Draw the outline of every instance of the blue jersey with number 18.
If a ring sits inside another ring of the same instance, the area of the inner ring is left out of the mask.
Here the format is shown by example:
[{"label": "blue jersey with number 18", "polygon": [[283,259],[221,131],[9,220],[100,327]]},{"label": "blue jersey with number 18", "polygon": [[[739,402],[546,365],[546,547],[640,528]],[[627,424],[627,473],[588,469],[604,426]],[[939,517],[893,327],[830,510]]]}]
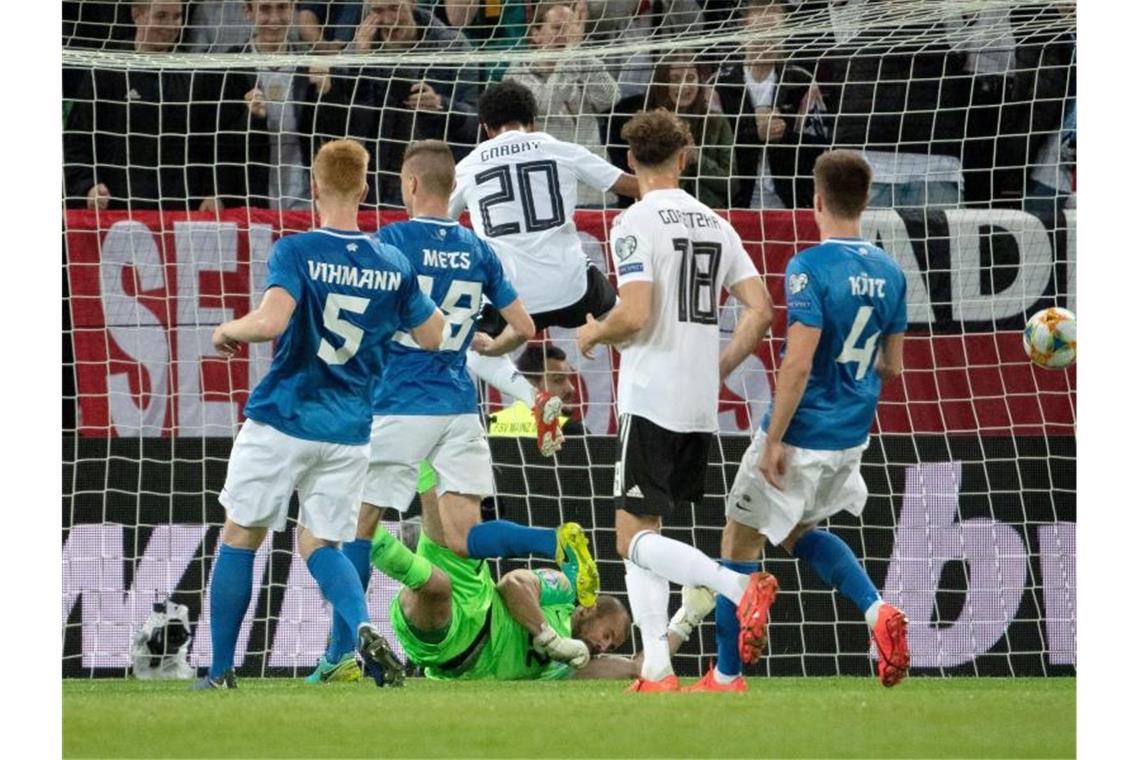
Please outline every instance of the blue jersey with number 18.
[{"label": "blue jersey with number 18", "polygon": [[423,351],[407,333],[398,333],[387,347],[387,357],[380,382],[375,387],[373,398],[373,415],[451,415],[478,412],[478,400],[475,386],[466,369],[466,356],[484,295],[495,308],[504,308],[518,298],[517,293],[505,276],[500,260],[490,247],[470,230],[451,220],[420,217],[415,219],[385,226],[377,235],[380,241],[398,248],[407,257],[423,291],[443,312],[446,322],[440,351]]},{"label": "blue jersey with number 18", "polygon": [[[841,450],[862,444],[870,433],[882,385],[874,368],[876,355],[886,336],[906,331],[906,278],[897,263],[883,250],[860,239],[831,238],[794,256],[787,266],[785,280],[788,327],[797,322],[822,330],[806,389],[783,439],[796,447],[821,450]],[[767,431],[771,412],[762,419],[761,427]]]},{"label": "blue jersey with number 18", "polygon": [[371,425],[371,392],[379,374],[385,345],[397,330],[417,328],[434,313],[435,305],[422,293],[403,254],[363,233],[338,231],[325,228],[282,238],[275,243],[269,257],[266,289],[279,286],[290,294],[297,305],[286,329],[277,341],[271,368],[250,394],[244,414],[295,438],[357,446],[369,442]]}]

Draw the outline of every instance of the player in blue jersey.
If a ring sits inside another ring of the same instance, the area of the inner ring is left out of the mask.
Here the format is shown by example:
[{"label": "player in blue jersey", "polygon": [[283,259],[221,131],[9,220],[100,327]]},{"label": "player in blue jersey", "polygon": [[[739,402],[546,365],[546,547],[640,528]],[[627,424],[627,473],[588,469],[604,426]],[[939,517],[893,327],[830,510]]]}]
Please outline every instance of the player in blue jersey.
[{"label": "player in blue jersey", "polygon": [[367,151],[354,141],[340,140],[325,144],[314,159],[312,189],[322,228],[280,239],[270,253],[265,295],[255,311],[217,327],[212,340],[219,354],[231,358],[243,343],[277,340],[271,369],[251,393],[245,408],[246,419],[234,443],[220,500],[227,514],[210,584],[212,662],[208,674],[196,684],[197,688],[234,688],[233,658],[239,630],[252,596],[254,554],[268,530],[285,530],[292,492],[299,492],[297,547],[338,620],[352,632],[366,670],[379,685],[402,683],[402,667],[386,642],[370,624],[362,588],[353,566],[337,546],[355,537],[360,499],[368,468],[372,388],[381,366],[383,347],[397,330],[407,330],[426,350],[440,347],[444,325],[442,315],[422,292],[404,255],[357,230],[357,212],[366,191]]},{"label": "player in blue jersey", "polygon": [[[905,615],[884,601],[849,547],[840,538],[815,526],[840,511],[860,515],[869,494],[859,470],[883,384],[901,375],[903,364],[903,339],[907,323],[906,282],[900,267],[886,252],[859,237],[859,220],[867,201],[872,170],[858,154],[836,150],[822,155],[815,163],[814,213],[823,243],[797,253],[788,264],[785,277],[788,328],[773,403],[742,462],[726,503],[726,526],[721,544],[725,564],[741,573],[754,571],[766,538],[813,568],[820,578],[858,605],[869,626],[879,655],[878,673],[883,686],[893,686],[906,677],[909,665]],[[716,610],[718,661],[694,689],[702,691],[744,691],[735,604],[721,597]],[[758,658],[762,642],[741,642],[747,662]],[[767,619],[767,608],[752,611]]]},{"label": "player in blue jersey", "polygon": [[[437,473],[438,506],[425,504],[425,519],[438,520],[441,546],[462,558],[481,559],[535,555],[559,561],[575,583],[583,605],[592,605],[598,589],[598,575],[582,527],[568,522],[556,529],[524,526],[503,519],[480,523],[480,501],[494,491],[490,450],[479,414],[477,390],[467,370],[467,353],[484,296],[516,333],[529,340],[536,329],[492,248],[471,231],[448,218],[448,200],[455,183],[455,166],[449,146],[440,140],[425,140],[408,146],[401,170],[401,185],[409,220],[385,226],[378,234],[379,241],[399,249],[408,259],[422,289],[445,314],[444,338],[438,352],[423,350],[412,335],[397,333],[389,345],[380,381],[375,388],[372,407],[371,458],[355,540],[344,548],[366,589],[371,574],[370,551],[383,508],[406,510],[415,494],[421,460],[427,460]],[[308,681],[352,681],[356,676],[351,630],[335,621],[329,646]]]}]

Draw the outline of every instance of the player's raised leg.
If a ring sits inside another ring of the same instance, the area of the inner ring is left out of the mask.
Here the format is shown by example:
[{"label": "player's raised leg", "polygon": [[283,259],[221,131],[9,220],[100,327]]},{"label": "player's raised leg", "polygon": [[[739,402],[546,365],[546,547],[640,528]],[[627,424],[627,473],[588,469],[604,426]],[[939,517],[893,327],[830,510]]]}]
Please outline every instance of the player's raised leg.
[{"label": "player's raised leg", "polygon": [[490,450],[478,419],[473,415],[458,417],[448,423],[448,429],[431,458],[439,477],[439,509],[443,545],[461,557],[483,559],[534,556],[551,559],[558,563],[575,586],[580,603],[586,606],[593,606],[598,591],[599,575],[585,533],[579,524],[570,521],[556,528],[524,526],[507,520],[482,521],[480,505],[484,497],[491,495],[494,489]]}]

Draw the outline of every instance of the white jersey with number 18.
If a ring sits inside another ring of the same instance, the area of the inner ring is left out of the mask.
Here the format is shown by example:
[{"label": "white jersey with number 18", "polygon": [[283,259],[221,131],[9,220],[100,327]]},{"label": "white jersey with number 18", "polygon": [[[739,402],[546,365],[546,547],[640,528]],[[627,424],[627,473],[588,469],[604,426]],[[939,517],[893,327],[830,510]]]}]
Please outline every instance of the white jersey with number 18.
[{"label": "white jersey with number 18", "polygon": [[609,189],[620,176],[622,171],[580,146],[563,142],[545,133],[510,130],[480,144],[456,166],[456,188],[450,199],[450,215],[456,217],[467,207],[474,231],[489,243],[502,262],[524,306],[530,314],[549,312],[574,304],[585,294],[587,261],[573,221],[579,181],[601,190]]},{"label": "white jersey with number 18", "polygon": [[719,316],[721,291],[758,274],[735,231],[727,221],[681,189],[653,190],[615,219],[609,240],[620,287],[630,282],[652,282],[652,303],[648,323],[621,350],[617,405],[619,414],[635,414],[673,432],[716,432],[719,385]]}]

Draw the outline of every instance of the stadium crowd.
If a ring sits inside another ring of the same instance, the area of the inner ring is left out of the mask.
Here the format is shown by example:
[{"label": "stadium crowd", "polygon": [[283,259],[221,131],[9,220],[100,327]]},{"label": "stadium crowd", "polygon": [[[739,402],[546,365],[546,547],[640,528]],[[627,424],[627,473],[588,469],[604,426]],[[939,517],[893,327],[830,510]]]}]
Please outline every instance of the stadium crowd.
[{"label": "stadium crowd", "polygon": [[[812,164],[820,152],[837,146],[861,150],[874,170],[872,207],[1013,207],[1052,216],[1073,203],[1076,138],[1075,33],[1058,34],[1075,2],[1026,9],[995,2],[992,8],[934,26],[853,32],[852,19],[886,0],[542,0],[330,0],[309,3],[291,0],[74,0],[64,3],[63,47],[155,53],[177,52],[247,54],[414,52],[452,54],[472,50],[528,50],[553,55],[458,66],[410,57],[404,65],[377,64],[372,57],[352,66],[256,66],[215,69],[64,68],[64,194],[67,207],[202,210],[231,207],[308,208],[310,159],[323,142],[347,135],[364,143],[373,159],[367,206],[400,208],[398,169],[403,149],[411,140],[446,139],[459,160],[480,140],[476,101],[486,84],[506,77],[534,91],[541,112],[535,127],[626,167],[621,125],[646,106],[675,110],[689,123],[696,145],[684,188],[715,208],[809,208]],[[607,54],[605,42],[643,43],[742,29],[758,32],[755,41],[741,45],[661,46],[662,53]],[[581,206],[617,205],[617,196],[583,188]],[[808,16],[828,23],[798,24]]]}]

